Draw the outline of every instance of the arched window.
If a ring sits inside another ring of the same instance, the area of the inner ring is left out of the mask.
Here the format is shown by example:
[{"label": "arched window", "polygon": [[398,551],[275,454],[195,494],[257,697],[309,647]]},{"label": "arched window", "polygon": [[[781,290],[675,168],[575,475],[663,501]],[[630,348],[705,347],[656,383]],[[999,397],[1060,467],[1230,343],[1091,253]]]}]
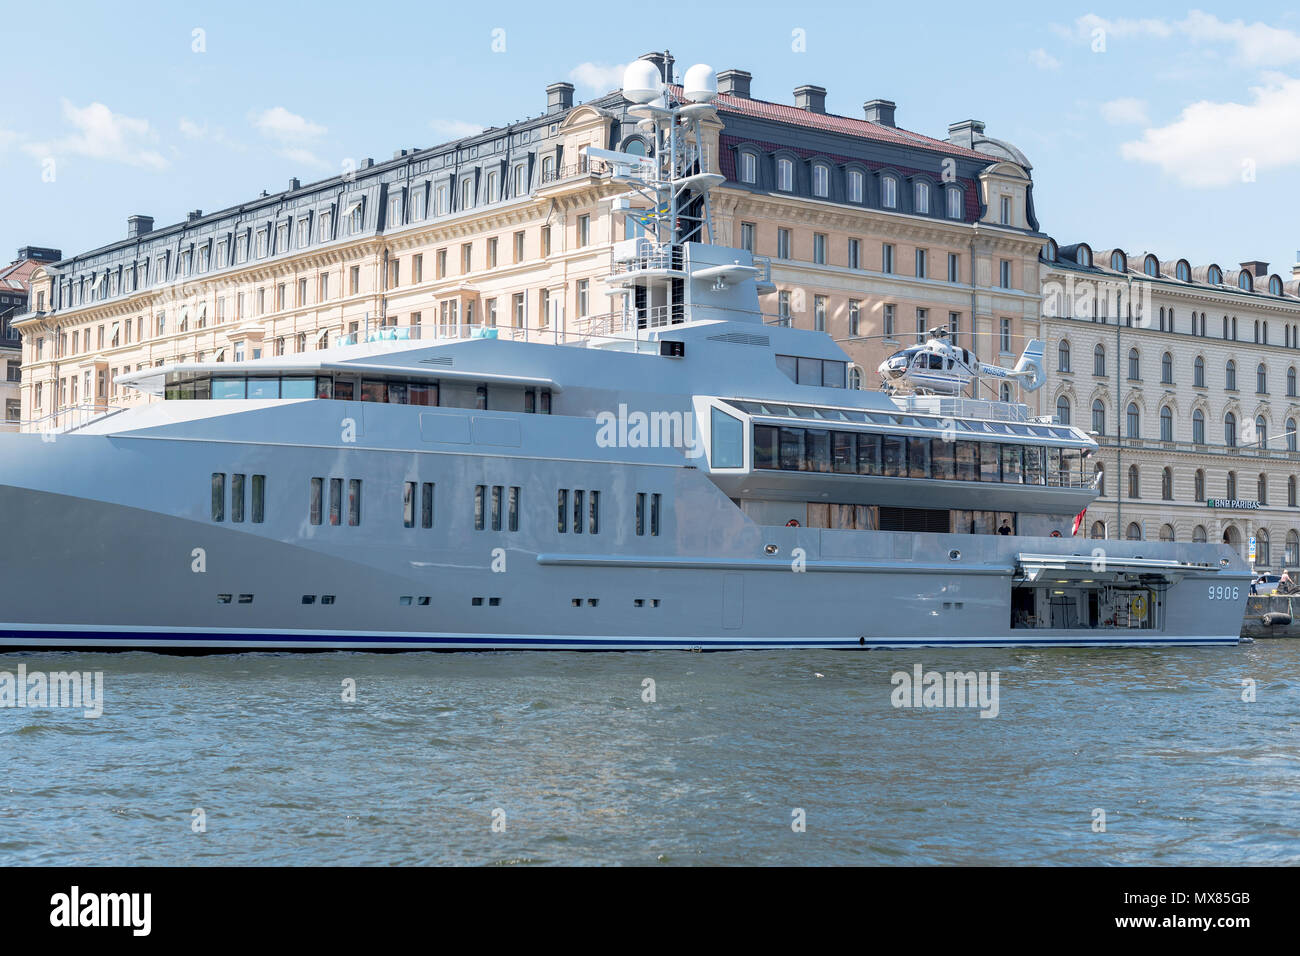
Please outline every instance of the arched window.
[{"label": "arched window", "polygon": [[1205,444],[1205,417],[1203,411],[1199,408],[1194,410],[1192,422],[1192,441],[1196,444]]},{"label": "arched window", "polygon": [[1068,340],[1062,339],[1058,346],[1058,371],[1065,372],[1071,371],[1070,364],[1070,346]]},{"label": "arched window", "polygon": [[1257,367],[1257,393],[1267,394],[1267,371],[1264,364],[1260,363]]},{"label": "arched window", "polygon": [[1271,295],[1279,296],[1283,294],[1283,283],[1279,276],[1274,275],[1269,278],[1269,291]]},{"label": "arched window", "polygon": [[[622,150],[630,155],[647,156],[646,142],[639,137],[632,137],[623,145]],[[747,151],[741,154],[746,158],[752,171],[756,166],[756,155],[751,151]],[[746,182],[753,182],[755,177],[751,176],[751,178],[745,179]]]},{"label": "arched window", "polygon": [[1236,390],[1237,386],[1236,379],[1236,366],[1234,360],[1230,360],[1226,363],[1225,370],[1225,388],[1229,390]]},{"label": "arched window", "polygon": [[1068,398],[1064,395],[1058,397],[1056,409],[1057,414],[1057,418],[1060,424],[1065,425],[1071,424],[1070,417],[1070,404]]},{"label": "arched window", "polygon": [[1171,467],[1165,467],[1162,471],[1161,491],[1163,500],[1169,501],[1173,500],[1173,473]]},{"label": "arched window", "polygon": [[1295,367],[1291,365],[1287,372],[1287,397],[1297,397],[1297,375]]},{"label": "arched window", "polygon": [[1100,435],[1106,435],[1105,424],[1105,407],[1103,402],[1099,399],[1095,399],[1092,405],[1092,431]]},{"label": "arched window", "polygon": [[1142,540],[1141,529],[1140,524],[1133,522],[1128,525],[1126,536],[1127,540]]},{"label": "arched window", "polygon": [[892,176],[887,175],[881,178],[881,196],[882,206],[886,208],[897,208],[898,202],[898,182],[896,178]]},{"label": "arched window", "polygon": [[1208,283],[1215,285],[1222,284],[1223,280],[1222,270],[1216,265],[1209,266],[1208,275]]},{"label": "arched window", "polygon": [[1265,529],[1261,528],[1256,530],[1256,554],[1255,567],[1266,568],[1271,566],[1270,543],[1268,533]]},{"label": "arched window", "polygon": [[1268,485],[1266,473],[1260,473],[1257,478],[1257,499],[1261,505],[1267,505],[1268,501]]},{"label": "arched window", "polygon": [[850,368],[848,378],[850,389],[861,389],[863,380],[861,369],[855,365]]},{"label": "arched window", "polygon": [[1135,403],[1130,403],[1127,408],[1126,415],[1126,433],[1127,437],[1134,438],[1140,437],[1140,416],[1138,408]]},{"label": "arched window", "polygon": [[1198,355],[1195,360],[1194,365],[1194,381],[1193,383],[1195,387],[1205,387],[1205,362],[1203,357]]},{"label": "arched window", "polygon": [[1161,365],[1162,384],[1172,384],[1173,380],[1173,358],[1171,353],[1167,352],[1162,354]]},{"label": "arched window", "polygon": [[[964,194],[962,188],[951,185],[945,188],[946,204],[946,211],[948,218],[959,220],[964,218],[963,212],[964,208]],[[1055,261],[1055,246],[1049,239],[1049,244],[1052,250],[1052,254],[1049,261]]]},{"label": "arched window", "polygon": [[1094,376],[1106,376],[1106,368],[1105,349],[1103,345],[1097,344],[1094,349]]},{"label": "arched window", "polygon": [[1194,478],[1194,500],[1198,502],[1205,502],[1205,473],[1203,469],[1197,469]]},{"label": "arched window", "polygon": [[[753,184],[757,182],[757,155],[751,151],[745,150],[740,153],[740,179],[742,183]],[[645,147],[640,140],[633,140],[624,148],[625,152],[633,153],[631,147],[634,143],[639,146],[640,150],[636,155],[645,155]]]},{"label": "arched window", "polygon": [[1289,507],[1297,507],[1297,480],[1295,475],[1290,475],[1287,480],[1288,496],[1288,501],[1287,503]]},{"label": "arched window", "polygon": [[914,182],[914,211],[919,214],[929,214],[930,208],[930,186],[927,182],[921,181]]},{"label": "arched window", "polygon": [[1207,533],[1205,527],[1201,525],[1196,525],[1193,530],[1192,539],[1194,543],[1207,543]]},{"label": "arched window", "polygon": [[1295,529],[1287,531],[1286,544],[1285,562],[1288,567],[1293,567],[1300,563],[1300,536]]},{"label": "arched window", "polygon": [[1287,418],[1285,425],[1285,436],[1287,450],[1293,452],[1297,450],[1297,433],[1296,420],[1293,418]]},{"label": "arched window", "polygon": [[830,171],[828,166],[823,163],[814,163],[812,169],[812,183],[814,196],[824,198],[829,196],[829,185]]},{"label": "arched window", "polygon": [[1191,281],[1190,265],[1185,260],[1181,260],[1177,263],[1176,270],[1176,276],[1181,281],[1187,282]]},{"label": "arched window", "polygon": [[1159,264],[1155,256],[1149,255],[1145,258],[1144,271],[1148,276],[1159,277]]},{"label": "arched window", "polygon": [[1161,541],[1171,542],[1175,540],[1175,535],[1173,526],[1167,523],[1161,526],[1159,537]]},{"label": "arched window", "polygon": [[1102,462],[1097,462],[1095,466],[1094,479],[1096,489],[1099,496],[1105,496],[1105,477],[1104,466]]},{"label": "arched window", "polygon": [[858,169],[850,169],[847,176],[848,194],[848,198],[850,202],[861,203],[864,199],[864,175],[862,171]]},{"label": "arched window", "polygon": [[1235,447],[1237,443],[1236,418],[1232,412],[1227,412],[1224,418],[1224,433],[1225,445],[1228,447]]},{"label": "arched window", "polygon": [[1227,473],[1225,486],[1227,498],[1236,500],[1237,495],[1237,476],[1234,470]]},{"label": "arched window", "polygon": [[1252,278],[1248,270],[1242,270],[1239,276],[1238,283],[1240,289],[1248,291],[1253,291],[1253,283]]},{"label": "arched window", "polygon": [[1104,523],[1100,521],[1096,521],[1092,525],[1090,536],[1093,539],[1100,540],[1105,539],[1105,527]]},{"label": "arched window", "polygon": [[1267,444],[1267,421],[1262,415],[1256,417],[1255,424],[1256,435],[1254,440],[1261,449],[1266,448]]},{"label": "arched window", "polygon": [[[472,175],[466,177],[462,180],[461,189],[461,209],[467,209],[473,206],[474,202],[474,184]],[[544,162],[549,161],[553,163],[553,159],[548,156]]]},{"label": "arched window", "polygon": [[1128,378],[1131,380],[1140,380],[1140,356],[1137,348],[1131,348],[1128,354]]},{"label": "arched window", "polygon": [[1085,267],[1092,267],[1092,258],[1090,249],[1084,245],[1080,245],[1077,250],[1076,255],[1076,261],[1078,265]]},{"label": "arched window", "polygon": [[778,190],[788,192],[793,191],[793,161],[785,157],[780,157],[777,162],[777,186]]},{"label": "arched window", "polygon": [[1140,472],[1138,466],[1135,464],[1129,466],[1128,477],[1128,496],[1133,499],[1140,499]]},{"label": "arched window", "polygon": [[1111,269],[1117,271],[1125,271],[1126,267],[1125,258],[1122,252],[1117,250],[1112,253],[1110,263]]},{"label": "arched window", "polygon": [[1173,442],[1173,416],[1171,408],[1166,405],[1161,408],[1160,413],[1160,436],[1162,441],[1169,442]]},{"label": "arched window", "polygon": [[1000,401],[1008,404],[1011,400],[1011,389],[1009,383],[1002,383],[999,390]]}]

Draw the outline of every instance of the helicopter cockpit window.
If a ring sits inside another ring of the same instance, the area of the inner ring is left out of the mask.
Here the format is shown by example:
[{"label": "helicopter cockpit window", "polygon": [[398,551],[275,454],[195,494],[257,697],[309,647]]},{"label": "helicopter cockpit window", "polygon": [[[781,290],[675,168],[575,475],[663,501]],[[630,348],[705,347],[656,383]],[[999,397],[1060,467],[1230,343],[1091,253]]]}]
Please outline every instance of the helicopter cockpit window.
[{"label": "helicopter cockpit window", "polygon": [[930,354],[928,357],[930,369],[943,370],[943,357],[937,354]]}]

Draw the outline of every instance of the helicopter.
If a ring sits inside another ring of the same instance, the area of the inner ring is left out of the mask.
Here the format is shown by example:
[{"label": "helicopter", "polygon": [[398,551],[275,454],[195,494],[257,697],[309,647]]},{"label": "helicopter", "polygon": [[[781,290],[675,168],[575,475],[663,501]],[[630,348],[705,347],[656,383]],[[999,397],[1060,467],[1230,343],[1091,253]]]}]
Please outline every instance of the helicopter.
[{"label": "helicopter", "polygon": [[928,330],[924,343],[896,352],[878,366],[883,388],[891,394],[914,392],[919,394],[960,395],[972,380],[978,380],[981,376],[1016,381],[1029,391],[1035,391],[1044,384],[1045,377],[1043,341],[1030,339],[1013,369],[979,362],[973,353],[950,342],[948,327],[941,326]]}]

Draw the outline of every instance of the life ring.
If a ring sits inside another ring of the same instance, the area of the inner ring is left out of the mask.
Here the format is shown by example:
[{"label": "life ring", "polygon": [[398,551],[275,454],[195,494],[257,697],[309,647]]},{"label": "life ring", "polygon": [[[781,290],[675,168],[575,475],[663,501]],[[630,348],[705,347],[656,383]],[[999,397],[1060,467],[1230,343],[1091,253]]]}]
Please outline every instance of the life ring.
[{"label": "life ring", "polygon": [[800,527],[800,522],[796,519],[791,519],[786,523],[786,527]]},{"label": "life ring", "polygon": [[1144,619],[1147,611],[1147,603],[1146,599],[1143,595],[1139,594],[1131,598],[1130,607],[1130,612],[1136,619]]}]

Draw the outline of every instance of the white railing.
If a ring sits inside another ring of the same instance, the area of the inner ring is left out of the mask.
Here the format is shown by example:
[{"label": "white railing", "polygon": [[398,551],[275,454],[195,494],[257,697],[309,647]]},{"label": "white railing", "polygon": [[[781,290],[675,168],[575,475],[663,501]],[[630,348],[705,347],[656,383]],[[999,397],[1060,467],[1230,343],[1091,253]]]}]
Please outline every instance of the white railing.
[{"label": "white railing", "polygon": [[1029,422],[1029,410],[1027,405],[957,397],[908,395],[910,396],[894,396],[893,401],[902,411],[948,417],[1019,422]]},{"label": "white railing", "polygon": [[37,432],[49,434],[70,432],[98,420],[112,416],[125,410],[125,406],[115,406],[104,403],[69,406],[36,418],[8,424],[17,424],[22,432]]}]

